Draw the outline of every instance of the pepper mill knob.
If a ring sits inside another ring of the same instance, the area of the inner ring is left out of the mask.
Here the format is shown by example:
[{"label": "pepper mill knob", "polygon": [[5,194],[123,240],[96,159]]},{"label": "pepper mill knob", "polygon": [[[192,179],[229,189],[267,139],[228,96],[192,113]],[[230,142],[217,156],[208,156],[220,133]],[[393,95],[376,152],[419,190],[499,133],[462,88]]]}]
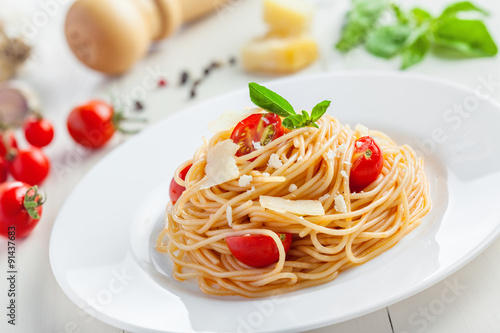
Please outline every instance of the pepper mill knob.
[{"label": "pepper mill knob", "polygon": [[70,8],[66,16],[65,27],[66,38],[71,49],[75,55],[82,63],[95,70],[108,74],[120,74],[132,67],[134,63],[146,54],[152,41],[160,40],[176,32],[182,24],[196,19],[223,5],[227,0],[76,0]]}]

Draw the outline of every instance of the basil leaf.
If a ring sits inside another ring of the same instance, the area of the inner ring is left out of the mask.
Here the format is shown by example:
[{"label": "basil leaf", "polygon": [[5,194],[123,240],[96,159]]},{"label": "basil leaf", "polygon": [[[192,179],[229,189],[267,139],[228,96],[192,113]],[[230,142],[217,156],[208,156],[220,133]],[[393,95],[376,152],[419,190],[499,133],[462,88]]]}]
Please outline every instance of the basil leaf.
[{"label": "basil leaf", "polygon": [[296,129],[302,127],[304,127],[308,119],[304,119],[304,116],[301,114],[294,114],[287,117],[282,121],[282,125],[287,128],[292,129]]},{"label": "basil leaf", "polygon": [[285,99],[276,93],[252,81],[249,85],[250,98],[253,103],[267,111],[274,113],[280,116],[285,117],[295,114],[294,110],[290,103]]},{"label": "basil leaf", "polygon": [[492,38],[483,22],[478,20],[465,20],[452,17],[440,21],[436,27],[434,33],[434,42],[439,45],[447,47],[457,51],[466,56],[471,57],[492,56],[497,54],[498,50],[497,46]]},{"label": "basil leaf", "polygon": [[411,28],[405,24],[394,24],[396,25],[385,26],[381,27],[374,32],[366,42],[366,47],[369,52],[376,56],[388,59],[394,56],[404,48],[405,43],[411,32]]},{"label": "basil leaf", "polygon": [[404,24],[408,23],[408,18],[407,14],[402,11],[400,7],[395,4],[391,4],[391,7],[398,21],[399,22]]},{"label": "basil leaf", "polygon": [[389,0],[353,0],[353,9],[348,12],[346,16],[346,23],[344,24],[341,37],[335,47],[341,52],[346,53],[365,41],[368,34],[373,30],[383,11],[387,9],[389,5]]},{"label": "basil leaf", "polygon": [[411,10],[411,17],[416,24],[418,26],[424,23],[425,22],[432,20],[432,15],[428,12],[420,8],[416,7]]},{"label": "basil leaf", "polygon": [[418,38],[408,47],[403,51],[402,56],[402,64],[401,69],[406,69],[422,61],[430,46],[430,42],[428,37],[424,34]]},{"label": "basil leaf", "polygon": [[315,122],[319,120],[325,113],[328,107],[330,106],[331,102],[332,101],[325,100],[319,103],[315,106],[314,107],[311,112],[311,118],[312,122]]},{"label": "basil leaf", "polygon": [[465,2],[460,2],[449,5],[442,13],[439,18],[440,19],[456,16],[458,13],[466,11],[474,11],[479,12],[483,14],[488,15],[488,12],[476,6],[470,2],[468,1],[463,1]]}]

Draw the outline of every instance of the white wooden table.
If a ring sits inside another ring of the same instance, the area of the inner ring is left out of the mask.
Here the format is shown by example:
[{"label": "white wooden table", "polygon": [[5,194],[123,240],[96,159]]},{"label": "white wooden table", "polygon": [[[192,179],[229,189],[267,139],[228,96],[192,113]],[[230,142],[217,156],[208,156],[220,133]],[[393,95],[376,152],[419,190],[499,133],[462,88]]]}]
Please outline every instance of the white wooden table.
[{"label": "white wooden table", "polygon": [[[113,95],[124,96],[145,95],[141,99],[145,107],[142,113],[153,123],[186,107],[228,91],[245,87],[250,80],[263,82],[274,77],[249,75],[242,70],[240,65],[223,67],[208,77],[199,87],[197,98],[189,100],[189,88],[178,86],[179,74],[184,68],[199,77],[202,69],[213,60],[226,60],[231,56],[238,56],[241,44],[266,30],[260,15],[261,6],[259,0],[241,0],[205,19],[186,28],[174,37],[157,45],[152,53],[125,75],[112,78],[102,76],[83,67],[71,54],[65,42],[62,27],[69,1],[0,0],[0,14],[20,30],[38,14],[38,26],[30,41],[35,45],[35,55],[20,77],[34,86],[40,95],[46,116],[54,122],[57,130],[55,141],[46,151],[53,163],[51,175],[43,187],[48,196],[41,222],[30,237],[17,243],[16,254],[18,269],[17,325],[7,325],[6,310],[8,289],[5,274],[7,270],[6,240],[0,240],[0,332],[117,333],[122,331],[97,320],[82,311],[66,297],[56,282],[50,267],[48,250],[51,230],[59,209],[74,187],[91,167],[124,139],[116,136],[110,144],[101,150],[89,153],[79,149],[70,139],[65,128],[65,119],[71,107],[92,97]],[[391,333],[435,332],[444,333],[467,332],[500,332],[500,239],[497,239],[486,251],[445,280],[403,301],[359,318],[310,332],[352,332]],[[338,38],[343,16],[349,4],[348,0],[316,0],[317,13],[313,32],[320,44],[322,53],[319,61],[297,75],[330,71],[358,69],[398,70],[399,60],[387,61],[375,58],[361,50],[344,57],[332,48]],[[409,70],[444,78],[474,88],[485,81],[492,81],[493,98],[500,102],[500,57],[483,59],[458,61],[445,61],[430,55],[424,62]],[[496,0],[474,0],[479,5],[492,11],[492,15],[487,22],[497,42],[500,42],[500,3]],[[411,0],[407,5],[416,4],[437,12],[447,4],[449,0]],[[149,75],[163,76],[168,80],[168,88],[151,89],[143,83]],[[50,3],[44,10],[39,3]],[[46,13],[46,22],[41,13]]]}]

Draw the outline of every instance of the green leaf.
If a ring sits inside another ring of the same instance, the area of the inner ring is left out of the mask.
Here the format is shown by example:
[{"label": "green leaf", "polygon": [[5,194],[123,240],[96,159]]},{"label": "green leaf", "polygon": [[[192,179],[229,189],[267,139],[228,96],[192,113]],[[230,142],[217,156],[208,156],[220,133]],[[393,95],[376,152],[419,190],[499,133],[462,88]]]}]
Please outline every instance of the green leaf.
[{"label": "green leaf", "polygon": [[424,58],[430,46],[430,42],[428,36],[424,34],[418,38],[411,44],[402,52],[402,64],[401,69],[406,69],[422,61]]},{"label": "green leaf", "polygon": [[343,28],[340,40],[337,42],[336,47],[339,51],[345,53],[351,50],[365,41],[369,33],[373,30],[383,11],[387,9],[389,5],[389,0],[353,0],[353,9],[346,14],[346,22]]},{"label": "green leaf", "polygon": [[407,14],[402,11],[400,7],[393,3],[392,5],[391,3],[391,7],[399,23],[403,23],[404,24],[408,23],[408,18]]},{"label": "green leaf", "polygon": [[324,114],[331,103],[331,101],[325,100],[319,103],[315,106],[314,107],[311,112],[311,118],[313,122],[315,122],[319,120]]},{"label": "green leaf", "polygon": [[416,24],[418,26],[433,19],[431,14],[423,9],[416,7],[418,8],[413,8],[411,11],[411,17]]},{"label": "green leaf", "polygon": [[394,56],[404,48],[407,39],[410,35],[411,29],[408,25],[404,24],[394,24],[396,25],[384,26],[374,31],[374,32],[366,42],[366,47],[369,52],[376,56],[388,59]]},{"label": "green leaf", "polygon": [[442,13],[439,18],[440,19],[451,17],[455,17],[458,13],[468,11],[475,11],[486,15],[490,14],[488,12],[476,6],[470,2],[469,1],[465,1],[463,2],[459,2],[449,5]]},{"label": "green leaf", "polygon": [[249,85],[250,98],[253,103],[257,106],[262,108],[267,111],[274,113],[280,116],[285,117],[295,114],[294,110],[290,103],[285,99],[276,93],[252,81]]},{"label": "green leaf", "polygon": [[450,48],[459,52],[465,56],[472,57],[493,56],[497,54],[498,50],[497,46],[493,40],[484,23],[479,20],[465,20],[452,17],[446,19],[441,21],[436,27],[434,33],[434,41],[436,44]]},{"label": "green leaf", "polygon": [[301,114],[295,114],[287,117],[282,121],[282,125],[287,128],[291,129],[295,129],[306,126],[307,125],[305,125],[308,119],[304,119],[304,116]]}]

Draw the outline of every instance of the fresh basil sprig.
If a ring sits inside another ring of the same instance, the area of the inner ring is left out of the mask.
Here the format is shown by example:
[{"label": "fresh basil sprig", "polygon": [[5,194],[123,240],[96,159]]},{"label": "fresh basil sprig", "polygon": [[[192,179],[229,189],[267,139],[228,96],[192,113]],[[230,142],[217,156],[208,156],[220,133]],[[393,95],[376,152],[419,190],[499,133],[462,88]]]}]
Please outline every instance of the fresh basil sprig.
[{"label": "fresh basil sprig", "polygon": [[[353,7],[346,15],[346,20],[341,37],[335,48],[345,53],[360,45],[364,45],[367,51],[378,57],[388,59],[400,54],[402,58],[401,68],[405,69],[422,61],[430,49],[437,55],[447,58],[479,57],[496,56],[498,49],[481,17],[488,16],[488,12],[467,1],[454,3],[445,8],[440,15],[435,17],[423,9],[415,8],[409,11],[405,11],[389,0],[352,0]],[[392,23],[384,24],[380,22],[385,13],[393,16]],[[463,18],[462,14],[466,12],[476,17]]]},{"label": "fresh basil sprig", "polygon": [[274,113],[284,118],[282,122],[283,126],[290,129],[295,129],[308,126],[319,127],[316,123],[324,114],[332,101],[325,100],[319,103],[313,108],[310,115],[304,110],[299,114],[296,113],[290,103],[282,97],[269,89],[254,82],[250,82],[249,85],[250,99],[254,104],[268,112]]}]

